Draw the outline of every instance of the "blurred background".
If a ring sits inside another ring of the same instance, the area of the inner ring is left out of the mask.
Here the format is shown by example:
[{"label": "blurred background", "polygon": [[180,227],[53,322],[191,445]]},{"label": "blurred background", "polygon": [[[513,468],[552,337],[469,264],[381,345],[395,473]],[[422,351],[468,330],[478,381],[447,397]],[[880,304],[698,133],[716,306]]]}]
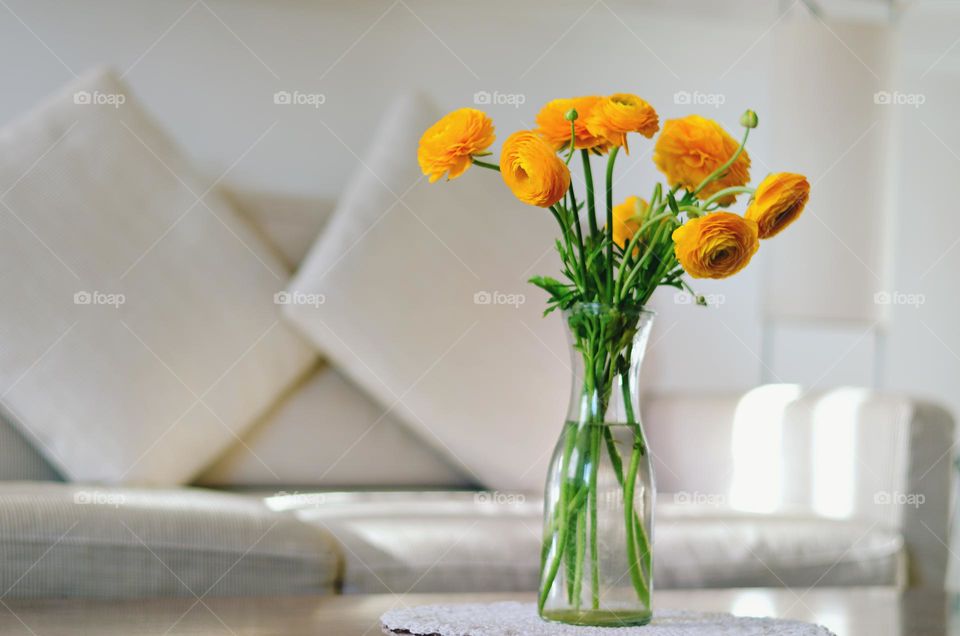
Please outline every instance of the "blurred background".
[{"label": "blurred background", "polygon": [[[937,398],[957,410],[960,340],[953,280],[960,266],[960,220],[939,192],[950,185],[960,163],[960,128],[956,122],[959,9],[955,3],[870,0],[691,2],[564,1],[539,4],[400,1],[395,2],[109,1],[74,3],[6,0],[0,25],[3,88],[0,120],[10,120],[90,66],[112,65],[195,161],[215,176],[233,166],[223,182],[243,189],[334,200],[372,138],[376,123],[394,95],[413,88],[425,91],[447,110],[481,101],[502,133],[530,126],[539,107],[554,96],[628,90],[648,97],[664,119],[697,110],[735,132],[740,112],[749,107],[759,112],[761,125],[749,143],[755,180],[776,169],[806,172],[814,186],[806,218],[738,278],[697,287],[720,304],[707,320],[662,290],[655,299],[660,318],[646,380],[650,388],[744,389],[763,381],[798,382],[819,387],[849,384],[897,388]],[[621,189],[633,184],[645,194],[656,175],[649,158],[651,143],[640,143],[622,164]],[[323,95],[319,108],[278,108],[272,96],[279,91]],[[717,364],[689,364],[706,347]]]}]

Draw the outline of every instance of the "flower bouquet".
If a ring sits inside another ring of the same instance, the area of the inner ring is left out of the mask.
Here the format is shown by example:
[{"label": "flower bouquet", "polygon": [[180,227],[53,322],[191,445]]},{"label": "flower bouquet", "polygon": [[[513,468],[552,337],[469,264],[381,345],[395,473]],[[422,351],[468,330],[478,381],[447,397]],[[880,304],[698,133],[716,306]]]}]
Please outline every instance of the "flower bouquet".
[{"label": "flower bouquet", "polygon": [[[498,164],[486,160],[495,138],[493,121],[480,110],[465,108],[447,114],[423,134],[418,147],[418,164],[431,181],[458,178],[474,165],[497,172],[519,201],[549,210],[560,230],[556,244],[564,280],[539,275],[529,280],[549,295],[545,315],[559,308],[568,328],[574,379],[567,420],[556,447],[547,478],[538,608],[543,618],[584,625],[638,625],[650,621],[652,584],[652,515],[655,492],[651,462],[637,401],[637,379],[654,314],[645,308],[656,288],[669,285],[705,305],[685,278],[726,278],[745,268],[763,241],[776,235],[799,217],[809,197],[809,183],[801,174],[779,173],[769,175],[755,188],[749,187],[750,159],[744,145],[759,119],[750,109],[741,116],[742,137],[739,142],[713,121],[697,115],[666,121],[661,129],[658,114],[645,100],[630,94],[553,100],[536,116],[537,130],[513,132],[504,142]],[[654,185],[648,199],[630,196],[615,205],[613,191],[616,160],[620,152],[629,153],[628,135],[636,133],[650,140],[657,133],[652,160],[667,179]],[[582,163],[582,192],[573,186],[569,166],[577,153]],[[605,160],[604,189],[597,193],[592,162]],[[742,193],[751,197],[744,216],[727,210]]]}]

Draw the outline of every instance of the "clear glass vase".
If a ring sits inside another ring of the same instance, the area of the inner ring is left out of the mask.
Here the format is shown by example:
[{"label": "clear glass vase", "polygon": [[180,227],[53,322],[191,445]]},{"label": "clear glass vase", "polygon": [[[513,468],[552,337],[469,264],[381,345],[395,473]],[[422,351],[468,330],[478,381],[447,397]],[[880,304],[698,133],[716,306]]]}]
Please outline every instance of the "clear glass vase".
[{"label": "clear glass vase", "polygon": [[545,490],[544,533],[541,561],[539,612],[544,619],[579,625],[606,626],[643,625],[651,619],[652,571],[652,530],[655,489],[652,468],[640,417],[637,391],[638,377],[654,315],[647,310],[625,311],[597,304],[579,304],[564,313],[571,349],[573,384],[567,420],[552,459]]}]

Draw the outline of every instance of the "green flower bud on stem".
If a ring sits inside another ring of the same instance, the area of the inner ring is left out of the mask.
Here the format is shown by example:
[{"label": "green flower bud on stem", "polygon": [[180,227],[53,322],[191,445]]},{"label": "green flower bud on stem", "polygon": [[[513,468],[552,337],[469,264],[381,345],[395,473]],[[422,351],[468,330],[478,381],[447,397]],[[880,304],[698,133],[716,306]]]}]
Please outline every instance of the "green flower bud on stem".
[{"label": "green flower bud on stem", "polygon": [[740,124],[744,127],[750,129],[756,128],[758,125],[758,118],[757,114],[753,111],[748,109],[743,114],[740,120]]},{"label": "green flower bud on stem", "polygon": [[578,113],[575,109],[571,109],[566,112],[564,116],[567,121],[575,121],[578,117]]}]

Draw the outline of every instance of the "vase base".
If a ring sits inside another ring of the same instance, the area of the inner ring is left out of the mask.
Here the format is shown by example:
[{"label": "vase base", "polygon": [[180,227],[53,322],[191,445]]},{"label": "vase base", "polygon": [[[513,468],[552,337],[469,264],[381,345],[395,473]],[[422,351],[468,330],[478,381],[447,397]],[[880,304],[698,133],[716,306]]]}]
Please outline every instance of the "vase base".
[{"label": "vase base", "polygon": [[584,626],[611,627],[640,626],[648,624],[652,617],[652,612],[648,610],[572,609],[546,609],[541,612],[541,617],[550,621],[573,625]]}]

